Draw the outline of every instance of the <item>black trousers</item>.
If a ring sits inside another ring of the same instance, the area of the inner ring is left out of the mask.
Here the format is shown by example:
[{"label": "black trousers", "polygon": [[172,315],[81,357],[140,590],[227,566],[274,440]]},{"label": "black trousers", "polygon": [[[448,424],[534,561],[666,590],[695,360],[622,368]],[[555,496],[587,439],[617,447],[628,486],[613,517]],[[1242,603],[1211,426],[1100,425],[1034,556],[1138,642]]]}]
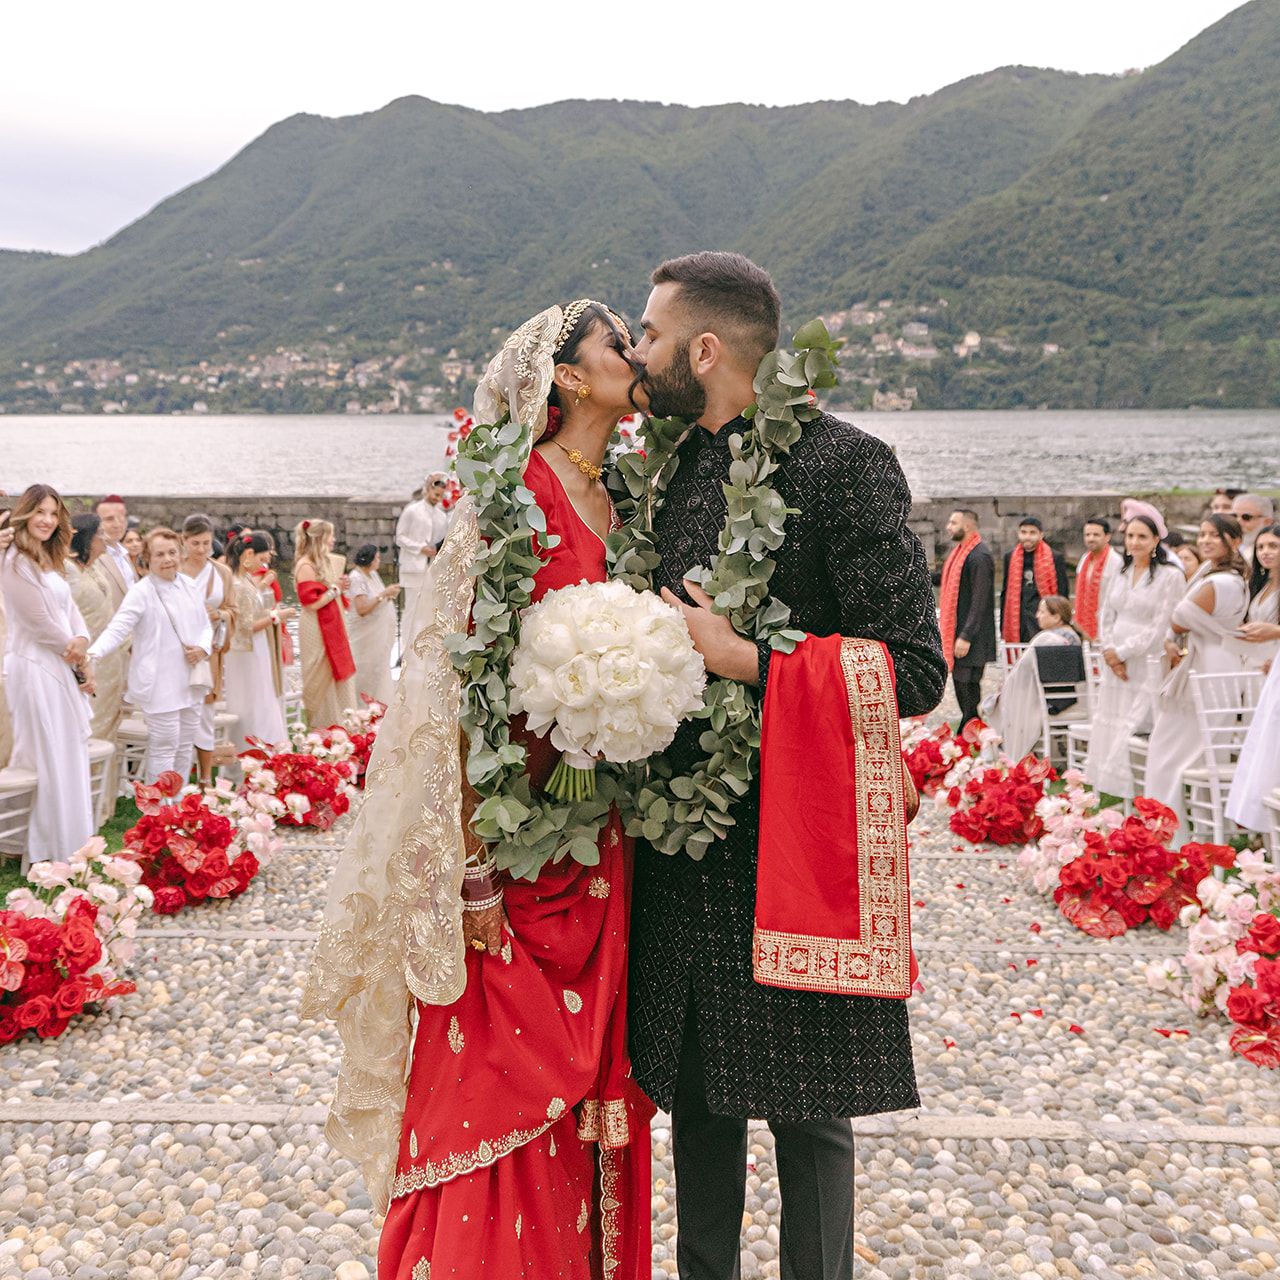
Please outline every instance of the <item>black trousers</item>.
[{"label": "black trousers", "polygon": [[[707,1105],[695,1014],[687,1012],[672,1120],[677,1202],[677,1261],[680,1280],[739,1280],[748,1147],[746,1119],[713,1113]],[[854,1149],[851,1123],[847,1118],[803,1122],[771,1122],[781,1190],[780,1256],[782,1280],[852,1280],[853,1269]]]},{"label": "black trousers", "polygon": [[971,719],[977,717],[979,704],[981,697],[981,686],[982,668],[958,668],[953,671],[953,684],[960,710],[960,729]]}]

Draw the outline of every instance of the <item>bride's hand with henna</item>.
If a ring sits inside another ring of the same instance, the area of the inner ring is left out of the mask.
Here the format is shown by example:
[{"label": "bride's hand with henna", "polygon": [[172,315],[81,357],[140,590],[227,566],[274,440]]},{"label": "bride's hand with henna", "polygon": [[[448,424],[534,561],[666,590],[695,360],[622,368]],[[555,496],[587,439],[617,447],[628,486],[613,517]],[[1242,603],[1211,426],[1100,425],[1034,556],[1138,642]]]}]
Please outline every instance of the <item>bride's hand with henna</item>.
[{"label": "bride's hand with henna", "polygon": [[484,950],[495,956],[500,954],[504,941],[504,931],[511,932],[504,906],[501,902],[496,905],[482,910],[471,910],[463,907],[463,931],[464,943],[468,949]]}]

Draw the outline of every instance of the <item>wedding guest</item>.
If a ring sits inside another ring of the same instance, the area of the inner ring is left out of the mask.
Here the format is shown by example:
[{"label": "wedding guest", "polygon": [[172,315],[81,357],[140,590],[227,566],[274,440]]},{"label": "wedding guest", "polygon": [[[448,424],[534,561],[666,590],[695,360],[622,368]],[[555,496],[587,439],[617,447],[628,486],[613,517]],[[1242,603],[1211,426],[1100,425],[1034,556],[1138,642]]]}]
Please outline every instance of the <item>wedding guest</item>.
[{"label": "wedding guest", "polygon": [[1250,599],[1241,633],[1240,651],[1246,668],[1261,669],[1271,663],[1280,651],[1280,525],[1274,524],[1261,528],[1255,536],[1253,569],[1249,585]]},{"label": "wedding guest", "polygon": [[1029,514],[1020,521],[1017,532],[1017,545],[1004,555],[1004,580],[1001,615],[1001,635],[1006,644],[1028,643],[1037,631],[1036,610],[1041,598],[1050,595],[1066,595],[1068,591],[1067,571],[1062,555],[1052,549],[1044,538],[1042,522],[1038,517]]},{"label": "wedding guest", "polygon": [[447,492],[447,478],[443,472],[432,472],[425,477],[421,497],[406,505],[397,522],[395,539],[398,550],[398,577],[404,589],[403,611],[406,631],[405,645],[409,643],[408,628],[412,623],[414,610],[432,560],[449,530],[449,513],[442,504]]},{"label": "wedding guest", "polygon": [[251,738],[272,746],[283,742],[288,738],[283,711],[283,676],[276,636],[278,628],[297,614],[293,608],[267,604],[270,595],[261,588],[259,575],[269,553],[268,539],[261,533],[247,530],[228,540],[227,560],[232,576],[230,598],[234,620],[229,651],[226,656],[226,708],[238,717],[236,752],[246,750]]},{"label": "wedding guest", "polygon": [[145,543],[141,529],[141,522],[135,517],[129,517],[127,529],[121,540],[121,545],[128,555],[136,579],[144,576],[147,572],[145,552]]},{"label": "wedding guest", "polygon": [[350,575],[348,625],[352,652],[356,667],[356,689],[358,694],[388,704],[394,690],[390,663],[396,639],[395,597],[401,589],[399,584],[384,585],[380,575],[381,560],[377,545],[370,543],[359,547],[354,556],[354,567]]},{"label": "wedding guest", "polygon": [[1165,545],[1182,567],[1187,581],[1197,574],[1202,563],[1199,552],[1195,544],[1189,541],[1178,530],[1170,530],[1164,541]]},{"label": "wedding guest", "polygon": [[[96,640],[108,625],[114,612],[111,583],[103,569],[106,547],[99,516],[87,513],[72,517],[73,532],[66,570],[74,601],[86,623],[90,642]],[[95,664],[94,676],[96,689],[91,710],[91,737],[114,744],[122,715],[127,675],[127,658],[124,650],[119,650]],[[119,752],[108,763],[106,785],[108,795],[115,795],[118,780]]]},{"label": "wedding guest", "polygon": [[342,558],[333,554],[334,526],[325,520],[303,520],[295,530],[295,584],[302,609],[299,624],[299,641],[304,704],[310,729],[322,729],[340,723],[344,712],[357,706],[354,678],[356,670],[346,629],[344,592],[348,585]]},{"label": "wedding guest", "polygon": [[14,539],[0,563],[0,579],[8,618],[4,673],[13,726],[12,767],[34,772],[38,780],[29,822],[26,862],[67,859],[93,836],[95,828],[90,785],[88,749],[90,710],[84,692],[93,692],[92,674],[87,668],[88,628],[74,602],[64,571],[72,534],[69,512],[56,490],[40,483],[27,488],[14,506],[11,517]]},{"label": "wedding guest", "polygon": [[[4,688],[3,671],[3,655],[5,651],[7,630],[2,591],[0,594],[0,768],[8,766],[13,744],[12,720]],[[10,522],[10,510],[2,510],[0,514],[0,560],[12,543],[14,532]],[[0,489],[0,498],[7,496]]]},{"label": "wedding guest", "polygon": [[1087,781],[1099,792],[1131,799],[1135,790],[1129,755],[1129,738],[1149,731],[1154,713],[1154,699],[1161,673],[1160,663],[1173,609],[1187,588],[1183,572],[1170,558],[1154,521],[1144,513],[1130,517],[1125,532],[1125,551],[1121,574],[1109,589],[1100,614],[1099,641],[1105,663],[1093,705],[1089,745],[1084,772]]},{"label": "wedding guest", "polygon": [[212,646],[212,626],[203,600],[188,578],[180,573],[181,539],[173,530],[162,527],[150,530],[144,542],[147,574],[134,584],[108,626],[89,649],[89,657],[95,661],[115,651],[132,636],[133,645],[128,674],[128,701],[142,712],[149,733],[144,781],[153,782],[164,772],[175,771],[187,783],[190,774],[203,701],[213,685],[208,661]]},{"label": "wedding guest", "polygon": [[1208,514],[1221,514],[1232,515],[1234,499],[1238,491],[1219,488],[1214,491],[1208,509]]},{"label": "wedding guest", "polygon": [[1046,647],[1081,645],[1082,635],[1074,623],[1072,605],[1065,597],[1055,595],[1042,598],[1038,604],[1036,621],[1039,628],[1021,657],[987,707],[983,718],[1001,732],[1003,749],[1013,760],[1020,760],[1034,747],[1041,733],[1042,719],[1042,685],[1036,650]]},{"label": "wedding guest", "polygon": [[941,571],[939,599],[940,623],[944,654],[952,671],[953,684],[960,711],[958,731],[977,716],[985,665],[997,659],[994,602],[994,557],[979,533],[976,513],[968,509],[956,509],[948,518],[946,530],[954,545]]},{"label": "wedding guest", "polygon": [[138,578],[133,562],[122,541],[128,530],[128,513],[124,499],[117,495],[111,495],[98,501],[94,508],[101,521],[101,530],[106,546],[106,555],[100,567],[109,585],[113,613],[120,606],[128,590]]},{"label": "wedding guest", "polygon": [[1075,622],[1084,636],[1092,642],[1098,638],[1099,614],[1101,605],[1112,583],[1119,575],[1123,566],[1123,557],[1110,543],[1111,527],[1109,521],[1099,516],[1086,521],[1083,527],[1085,554],[1078,563],[1076,575]]},{"label": "wedding guest", "polygon": [[1271,498],[1254,494],[1244,493],[1234,498],[1232,514],[1241,527],[1243,534],[1240,553],[1247,565],[1252,565],[1255,541],[1259,531],[1265,526],[1273,524],[1275,520],[1275,503]]},{"label": "wedding guest", "polygon": [[1242,538],[1241,525],[1231,516],[1210,515],[1201,523],[1198,543],[1205,565],[1201,576],[1191,582],[1173,611],[1170,628],[1176,640],[1166,643],[1174,669],[1163,685],[1148,747],[1145,794],[1171,808],[1179,817],[1178,843],[1188,839],[1183,784],[1185,771],[1198,767],[1203,753],[1203,742],[1188,682],[1192,674],[1239,671],[1240,661],[1236,651],[1225,643],[1240,626],[1248,603],[1246,568],[1239,550]]},{"label": "wedding guest", "polygon": [[224,659],[229,643],[233,616],[229,599],[232,574],[227,567],[217,563],[213,557],[214,531],[210,516],[196,512],[185,519],[182,529],[182,557],[178,571],[190,582],[208,614],[212,630],[210,662],[213,684],[200,709],[200,717],[195,736],[195,745],[198,779],[202,787],[211,786],[216,736],[216,705],[224,696]]},{"label": "wedding guest", "polygon": [[[269,608],[283,604],[283,593],[274,564],[278,554],[277,543],[269,530],[257,530],[268,544],[268,550],[261,555],[262,564],[256,576],[264,597],[264,602]],[[283,667],[293,666],[295,659],[294,645],[288,629],[282,624],[277,624],[273,630],[274,643],[279,656],[278,660]]]},{"label": "wedding guest", "polygon": [[1226,817],[1244,830],[1262,832],[1271,831],[1277,819],[1262,802],[1280,787],[1280,661],[1273,661],[1238,759],[1225,809]]}]

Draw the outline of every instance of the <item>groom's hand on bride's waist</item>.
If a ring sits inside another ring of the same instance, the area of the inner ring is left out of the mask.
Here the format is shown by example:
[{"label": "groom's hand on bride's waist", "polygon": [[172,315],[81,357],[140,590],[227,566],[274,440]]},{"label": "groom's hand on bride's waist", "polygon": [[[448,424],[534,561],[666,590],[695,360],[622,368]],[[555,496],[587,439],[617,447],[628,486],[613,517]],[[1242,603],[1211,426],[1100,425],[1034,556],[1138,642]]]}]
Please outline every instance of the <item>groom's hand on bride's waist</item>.
[{"label": "groom's hand on bride's waist", "polygon": [[729,619],[712,611],[712,598],[695,583],[685,578],[683,586],[694,605],[686,604],[666,587],[660,593],[664,602],[682,611],[695,648],[702,655],[707,671],[711,674],[755,685],[759,679],[758,652],[755,644],[736,633]]}]

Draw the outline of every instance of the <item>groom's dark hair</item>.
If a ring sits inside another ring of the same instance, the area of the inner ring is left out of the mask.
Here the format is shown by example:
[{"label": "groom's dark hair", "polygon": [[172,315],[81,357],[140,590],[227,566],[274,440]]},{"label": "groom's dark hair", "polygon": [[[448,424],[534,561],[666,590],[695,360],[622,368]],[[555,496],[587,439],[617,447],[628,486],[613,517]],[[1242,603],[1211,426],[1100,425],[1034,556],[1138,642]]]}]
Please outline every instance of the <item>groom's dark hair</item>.
[{"label": "groom's dark hair", "polygon": [[652,284],[674,283],[679,286],[679,304],[687,320],[689,334],[714,332],[746,368],[753,372],[761,359],[778,345],[781,310],[780,297],[768,273],[740,253],[705,251],[664,261],[651,275]]}]

